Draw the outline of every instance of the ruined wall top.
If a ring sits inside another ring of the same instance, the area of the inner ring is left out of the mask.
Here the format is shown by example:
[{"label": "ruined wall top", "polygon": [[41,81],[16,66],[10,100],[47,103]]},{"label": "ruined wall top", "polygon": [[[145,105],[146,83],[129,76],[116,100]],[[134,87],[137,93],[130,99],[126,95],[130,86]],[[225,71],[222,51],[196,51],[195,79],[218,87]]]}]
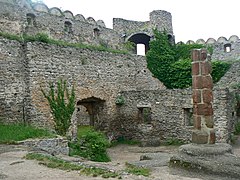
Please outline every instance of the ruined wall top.
[{"label": "ruined wall top", "polygon": [[38,12],[42,12],[52,14],[50,15],[60,16],[71,19],[75,19],[76,20],[88,22],[88,23],[93,24],[99,25],[105,27],[106,27],[104,22],[101,20],[96,21],[91,17],[85,18],[83,15],[79,14],[78,14],[74,16],[72,12],[68,10],[64,11],[56,7],[51,8],[47,8],[49,7],[43,3],[39,3],[37,2],[35,3],[30,0],[0,0],[0,2],[7,3],[14,5],[20,6],[21,7],[30,8]]},{"label": "ruined wall top", "polygon": [[43,33],[54,39],[61,40],[72,43],[79,43],[104,46],[104,47],[116,49],[125,49],[125,42],[130,41],[129,38],[136,35],[144,35],[139,37],[135,43],[144,42],[148,49],[148,44],[153,35],[153,29],[157,29],[161,31],[166,30],[170,38],[174,42],[171,13],[161,10],[155,10],[150,13],[150,20],[145,22],[125,20],[120,18],[113,18],[113,29],[107,28],[103,20],[96,20],[91,17],[86,18],[81,14],[74,15],[71,11],[67,10],[64,11],[56,7],[50,8],[43,3],[34,3],[30,0],[0,0],[0,22],[3,26],[0,26],[0,31],[7,33],[20,35],[25,34],[32,36],[38,33]]},{"label": "ruined wall top", "polygon": [[153,34],[152,30],[155,29],[162,31],[166,30],[169,35],[173,36],[172,18],[171,13],[168,12],[163,10],[155,10],[150,13],[150,17],[149,21],[142,22],[140,21],[135,21],[118,18],[114,18],[113,21],[113,29],[117,31],[121,34],[127,36],[129,36],[135,33],[145,33],[150,36],[154,35]]}]

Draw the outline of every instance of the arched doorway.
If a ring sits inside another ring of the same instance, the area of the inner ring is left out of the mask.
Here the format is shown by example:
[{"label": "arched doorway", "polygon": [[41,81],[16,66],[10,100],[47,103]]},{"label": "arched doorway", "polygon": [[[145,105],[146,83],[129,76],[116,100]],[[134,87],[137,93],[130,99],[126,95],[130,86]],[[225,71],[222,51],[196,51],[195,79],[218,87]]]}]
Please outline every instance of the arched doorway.
[{"label": "arched doorway", "polygon": [[142,44],[145,45],[145,53],[149,50],[149,46],[150,36],[146,35],[148,34],[142,33],[137,33],[139,34],[135,34],[131,36],[128,40],[129,41],[134,43],[135,45],[134,49],[134,53],[138,54],[136,53],[138,52],[137,50],[137,46],[138,44]]},{"label": "arched doorway", "polygon": [[83,99],[77,102],[77,106],[78,110],[77,112],[78,124],[81,125],[99,126],[101,122],[100,119],[100,118],[103,113],[103,111],[105,100],[103,100],[99,98],[94,97],[90,97],[90,98]]}]

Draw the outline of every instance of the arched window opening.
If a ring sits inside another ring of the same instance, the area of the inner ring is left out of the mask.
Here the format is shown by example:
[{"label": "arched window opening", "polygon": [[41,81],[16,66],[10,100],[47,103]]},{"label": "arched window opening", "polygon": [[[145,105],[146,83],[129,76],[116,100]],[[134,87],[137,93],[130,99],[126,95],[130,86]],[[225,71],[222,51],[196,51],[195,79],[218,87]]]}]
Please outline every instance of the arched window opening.
[{"label": "arched window opening", "polygon": [[36,16],[33,14],[29,13],[25,16],[27,16],[27,22],[28,26],[35,26],[36,24]]},{"label": "arched window opening", "polygon": [[227,53],[232,51],[231,44],[225,44],[224,47],[224,51],[227,52]]},{"label": "arched window opening", "polygon": [[184,115],[185,125],[188,126],[194,126],[193,119],[193,109],[191,108],[183,108]]},{"label": "arched window opening", "polygon": [[149,107],[138,107],[138,118],[140,123],[151,124],[151,108]]},{"label": "arched window opening", "polygon": [[94,37],[99,37],[100,35],[100,30],[98,28],[94,28]]},{"label": "arched window opening", "polygon": [[65,21],[64,26],[64,30],[65,32],[70,33],[72,32],[72,23],[68,21]]},{"label": "arched window opening", "polygon": [[103,109],[105,101],[105,100],[100,99],[95,97],[89,97],[91,98],[84,99],[77,102],[77,106],[79,109],[79,111],[77,111],[78,124],[81,125],[83,125],[98,126],[100,121],[99,117],[102,117],[104,114]]},{"label": "arched window opening", "polygon": [[[150,36],[146,35],[148,34],[141,33],[137,33],[139,34],[135,34],[131,36],[128,40],[128,41],[133,43],[135,45],[134,48],[134,49],[133,53],[138,54],[138,47],[136,46],[139,46],[139,50],[144,48],[143,47],[143,45],[145,50],[144,54],[144,56],[149,49],[149,46]],[[143,55],[143,53],[142,53],[138,55]]]},{"label": "arched window opening", "polygon": [[140,55],[145,56],[145,52],[146,52],[145,48],[145,44],[137,44],[137,55]]}]

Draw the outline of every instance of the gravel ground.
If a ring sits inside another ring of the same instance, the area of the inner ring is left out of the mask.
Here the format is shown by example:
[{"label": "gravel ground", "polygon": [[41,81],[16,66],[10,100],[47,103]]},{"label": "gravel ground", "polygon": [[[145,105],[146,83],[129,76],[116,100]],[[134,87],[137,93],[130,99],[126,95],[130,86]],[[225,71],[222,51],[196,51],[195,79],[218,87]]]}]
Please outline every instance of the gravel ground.
[{"label": "gravel ground", "polygon": [[[0,179],[16,180],[36,180],[34,179],[53,180],[57,179],[60,180],[70,179],[87,180],[99,180],[104,178],[98,177],[93,177],[80,175],[78,171],[66,171],[55,169],[48,168],[42,165],[39,165],[37,161],[31,160],[27,160],[23,158],[28,152],[29,150],[23,146],[9,145],[0,145]],[[107,163],[101,163],[85,162],[86,164],[90,164],[98,166],[102,166],[119,171],[125,169],[125,162],[134,162],[140,160],[140,156],[146,153],[157,153],[161,152],[165,153],[173,154],[177,152],[178,147],[170,146],[150,147],[146,148],[135,146],[119,145],[109,149],[108,152],[112,160],[111,162]],[[185,171],[181,169],[173,169],[167,166],[157,167],[152,168],[151,177],[137,176],[127,174],[122,176],[122,179],[137,180],[202,180],[226,180],[226,179],[219,176],[215,176],[208,174],[203,174],[199,172],[193,172]],[[240,157],[240,138],[234,146],[234,153]],[[227,180],[232,180],[228,177]],[[110,180],[113,178],[109,178]]]}]

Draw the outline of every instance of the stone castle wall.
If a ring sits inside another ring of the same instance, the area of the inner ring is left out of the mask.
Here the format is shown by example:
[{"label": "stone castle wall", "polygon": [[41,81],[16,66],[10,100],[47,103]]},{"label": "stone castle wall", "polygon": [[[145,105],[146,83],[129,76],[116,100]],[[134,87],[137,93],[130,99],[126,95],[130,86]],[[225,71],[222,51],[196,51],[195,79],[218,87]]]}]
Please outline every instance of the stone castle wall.
[{"label": "stone castle wall", "polygon": [[[46,90],[49,82],[56,82],[61,78],[67,80],[69,86],[74,84],[77,98],[77,105],[80,106],[90,100],[93,104],[95,100],[101,102],[97,108],[96,120],[101,129],[115,136],[122,136],[137,139],[153,145],[160,141],[170,138],[176,138],[189,142],[192,126],[191,117],[192,111],[191,90],[166,90],[163,84],[158,80],[154,78],[148,69],[145,57],[132,54],[118,54],[93,50],[45,44],[37,42],[22,43],[12,40],[0,38],[0,121],[7,123],[25,122],[36,126],[47,127],[53,127],[53,119],[47,102],[41,92],[41,87]],[[96,22],[93,18],[85,18],[81,15],[74,15],[69,11],[62,11],[57,8],[49,8],[42,4],[31,4],[24,0],[0,0],[0,32],[15,34],[20,36],[24,34],[33,35],[37,33],[47,33],[51,38],[71,42],[105,46],[117,49],[121,49],[125,40],[137,33],[145,34],[152,38],[152,28],[165,29],[173,39],[171,14],[165,11],[153,11],[150,15],[150,21],[144,22],[131,21],[115,18],[113,29],[108,29],[101,20]],[[232,106],[232,96],[225,88],[239,81],[239,65],[237,61],[225,76],[218,83],[214,92],[214,105],[217,141],[222,142],[228,141],[233,124],[233,114],[236,114]],[[227,42],[222,37],[216,42],[211,39],[207,42],[216,46],[213,54],[213,58],[226,59],[224,53],[228,53],[229,57],[237,59],[238,55],[238,48],[239,39],[233,35]],[[126,103],[121,106],[115,104],[116,96],[123,96]],[[224,52],[216,51],[217,47],[224,48]],[[230,52],[225,51],[231,41]],[[84,119],[89,122],[89,117]],[[198,43],[206,43],[199,40]]]},{"label": "stone castle wall", "polygon": [[25,58],[23,53],[23,49],[20,43],[15,41],[11,41],[1,38],[0,41],[0,79],[0,121],[6,120],[9,122],[23,122],[25,117],[23,111],[24,105],[24,101],[26,94],[26,84],[24,80],[25,78],[26,67]]},{"label": "stone castle wall", "polygon": [[146,66],[146,61],[144,57],[135,55],[130,55],[118,54],[67,47],[63,47],[41,43],[33,43],[21,44],[15,41],[0,39],[4,48],[1,49],[1,63],[7,67],[1,69],[1,107],[1,116],[7,121],[13,121],[22,120],[25,113],[25,120],[30,123],[40,126],[52,126],[51,116],[48,105],[41,92],[40,87],[46,88],[49,82],[56,82],[61,78],[67,80],[70,85],[74,84],[76,88],[77,101],[93,97],[98,98],[105,101],[103,109],[104,114],[110,119],[115,110],[115,99],[119,92],[122,91],[145,89],[161,89],[165,88],[162,83],[153,77]]},{"label": "stone castle wall", "polygon": [[213,50],[212,59],[215,60],[220,60],[229,61],[236,60],[240,60],[240,40],[238,36],[237,35],[233,35],[228,39],[225,37],[220,37],[216,40],[213,38],[209,38],[206,42],[202,39],[199,39],[195,42],[191,40],[187,41],[186,44],[194,44],[194,43],[207,45],[208,46],[212,46]]},{"label": "stone castle wall", "polygon": [[115,30],[119,32],[123,37],[124,35],[126,40],[127,39],[133,35],[139,33],[144,33],[151,37],[153,37],[153,29],[158,29],[156,30],[162,31],[166,30],[168,34],[172,37],[173,37],[172,17],[170,13],[166,11],[160,10],[155,10],[150,13],[150,20],[145,22],[133,21],[123,19],[119,18],[114,18],[113,21],[113,30]]},{"label": "stone castle wall", "polygon": [[[119,132],[125,137],[139,140],[143,142],[154,143],[168,140],[172,138],[181,140],[188,143],[191,139],[191,134],[193,129],[192,108],[193,108],[192,101],[192,89],[179,90],[173,90],[140,91],[130,91],[122,93],[127,103],[122,106],[118,107],[119,114],[117,118],[115,127],[121,128],[114,131]],[[234,118],[231,113],[235,111],[231,104],[232,97],[229,93],[227,89],[214,89],[214,101],[213,105],[214,113],[215,131],[216,129],[217,142],[228,142],[230,138],[230,135],[233,129]],[[150,118],[145,121],[141,118],[141,108],[150,108]]]},{"label": "stone castle wall", "polygon": [[43,33],[54,39],[75,43],[79,43],[103,46],[108,48],[119,49],[125,49],[124,43],[128,40],[122,35],[127,33],[128,37],[139,32],[152,36],[153,34],[152,28],[156,28],[160,30],[166,29],[173,38],[172,20],[170,13],[165,11],[154,11],[150,13],[150,21],[146,22],[139,22],[120,19],[114,19],[113,25],[113,29],[106,28],[105,23],[101,20],[96,21],[91,17],[86,18],[80,14],[75,15],[75,17],[71,11],[62,11],[58,8],[48,8],[45,4],[37,3],[30,3],[26,0],[17,1],[15,0],[10,1],[0,0],[0,32],[20,35],[24,34],[31,35],[35,35],[38,33]]}]

